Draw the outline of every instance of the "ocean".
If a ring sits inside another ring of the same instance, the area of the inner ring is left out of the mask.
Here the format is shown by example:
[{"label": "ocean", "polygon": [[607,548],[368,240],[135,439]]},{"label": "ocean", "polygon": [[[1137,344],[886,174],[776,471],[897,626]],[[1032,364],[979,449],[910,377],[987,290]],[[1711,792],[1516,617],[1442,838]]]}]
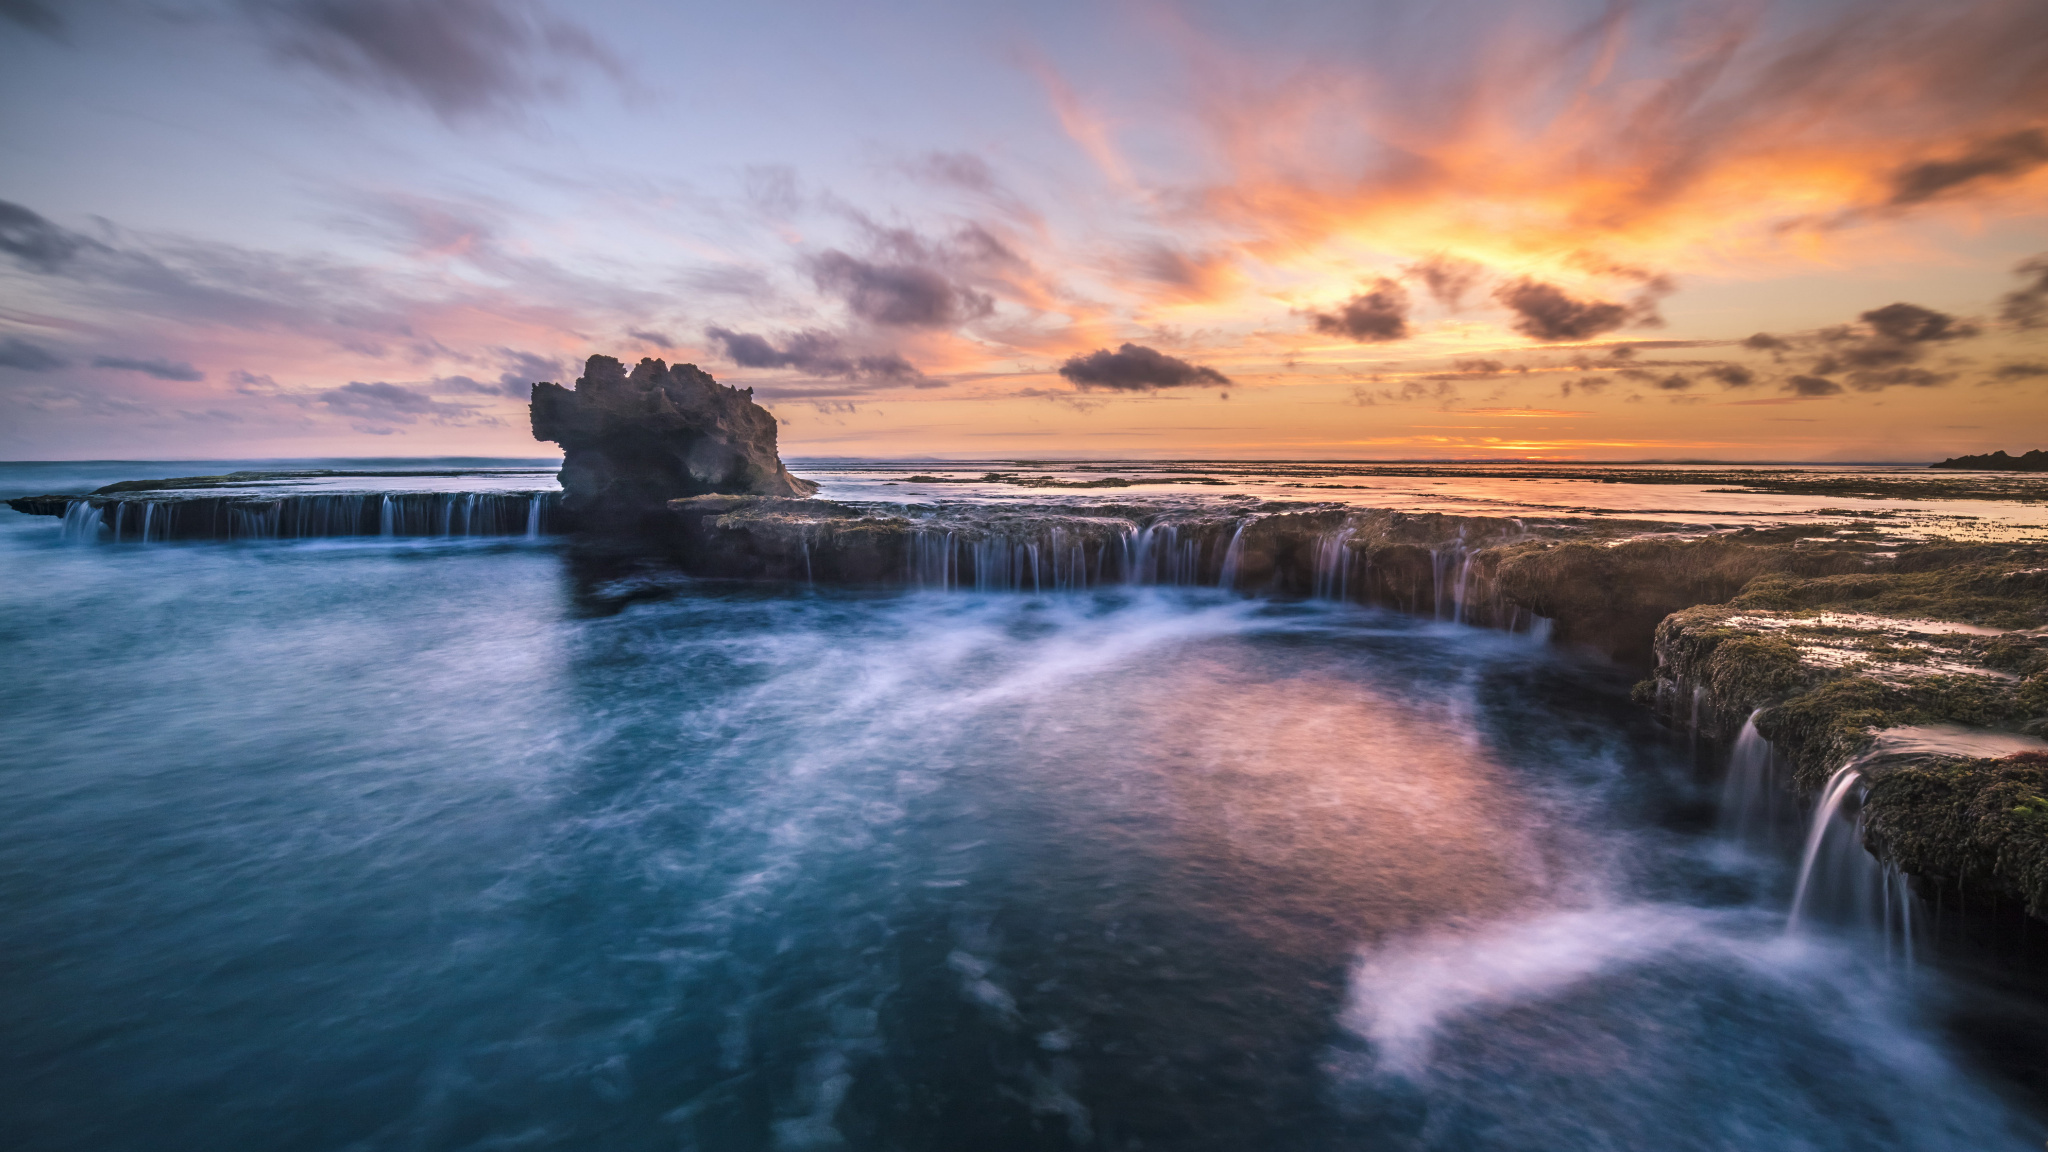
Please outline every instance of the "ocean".
[{"label": "ocean", "polygon": [[[68,537],[57,519],[0,511],[0,639],[7,651],[0,772],[0,1127],[11,1149],[752,1149],[2021,1150],[2042,1146],[2048,1002],[2012,973],[1943,943],[1941,922],[1877,934],[1823,897],[1788,929],[1799,839],[1730,833],[1720,760],[1628,702],[1632,671],[1519,636],[1325,600],[1146,584],[1039,593],[845,588],[595,576],[559,537],[439,535],[143,544]],[[1093,501],[1099,490],[1028,489],[948,464],[817,466],[841,499],[991,497]],[[1568,479],[1472,476],[1443,497],[1507,505],[1699,503],[1698,494]],[[276,467],[274,462],[0,465],[0,495],[77,491],[120,479]],[[1774,496],[1784,507],[1709,507],[1699,516],[1854,515],[1840,497]],[[430,486],[464,492],[536,461],[442,461]],[[1338,483],[1296,476],[1173,487],[1174,499],[1273,498],[1250,484]],[[1165,467],[996,465],[1072,483]]]}]

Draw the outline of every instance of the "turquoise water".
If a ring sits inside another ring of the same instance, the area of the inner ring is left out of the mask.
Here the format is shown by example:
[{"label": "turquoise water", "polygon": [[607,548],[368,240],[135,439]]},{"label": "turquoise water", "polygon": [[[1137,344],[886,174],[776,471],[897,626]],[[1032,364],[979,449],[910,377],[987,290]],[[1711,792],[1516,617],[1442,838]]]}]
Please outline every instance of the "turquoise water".
[{"label": "turquoise water", "polygon": [[[1325,602],[1256,602],[1202,589],[1132,588],[1055,596],[849,593],[697,583],[604,584],[551,542],[369,539],[242,544],[65,545],[54,520],[0,513],[0,641],[8,654],[0,776],[0,1123],[14,1149],[92,1149],[2024,1149],[2048,1136],[2022,1080],[1980,1060],[1946,1021],[1991,994],[1932,963],[1908,974],[1848,933],[1784,933],[1784,865],[1714,838],[1713,781],[1625,701],[1629,676],[1517,638]],[[2032,1004],[1992,1005],[2022,1023]]]}]

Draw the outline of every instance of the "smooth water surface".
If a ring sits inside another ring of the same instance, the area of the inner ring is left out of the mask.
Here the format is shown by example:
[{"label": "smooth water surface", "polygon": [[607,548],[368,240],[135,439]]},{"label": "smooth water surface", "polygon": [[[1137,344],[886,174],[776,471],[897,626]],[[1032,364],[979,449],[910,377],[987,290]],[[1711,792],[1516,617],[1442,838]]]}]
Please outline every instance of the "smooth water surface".
[{"label": "smooth water surface", "polygon": [[1952,1053],[1931,1015],[1955,989],[1931,969],[1909,979],[1850,936],[1784,933],[1784,869],[1714,837],[1708,785],[1625,703],[1626,678],[1512,637],[1334,604],[1253,602],[1208,590],[1138,589],[1060,595],[862,594],[685,584],[670,599],[624,604],[550,546],[525,542],[352,540],[229,545],[64,545],[53,521],[0,513],[0,642],[8,653],[0,789],[0,1130],[11,1149],[1040,1149],[2033,1149],[2048,1135],[2021,1093]]}]

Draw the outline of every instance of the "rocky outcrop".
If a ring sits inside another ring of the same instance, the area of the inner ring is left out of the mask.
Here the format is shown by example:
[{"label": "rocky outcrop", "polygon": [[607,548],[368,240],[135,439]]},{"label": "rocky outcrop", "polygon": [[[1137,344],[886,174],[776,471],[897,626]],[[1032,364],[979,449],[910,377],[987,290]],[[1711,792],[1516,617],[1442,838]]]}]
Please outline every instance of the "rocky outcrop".
[{"label": "rocky outcrop", "polygon": [[668,501],[716,493],[799,498],[815,492],[817,485],[790,475],[778,459],[775,418],[752,400],[752,391],[723,386],[694,366],[644,358],[629,375],[621,362],[609,356],[591,356],[573,390],[546,381],[532,386],[531,419],[535,439],[560,443],[566,455],[561,475],[564,509],[583,529],[601,533],[638,533],[663,527]]},{"label": "rocky outcrop", "polygon": [[1980,470],[2048,472],[2048,450],[2036,449],[2017,457],[2010,456],[2002,450],[1988,454],[1951,458],[1929,466],[1934,468]]},{"label": "rocky outcrop", "polygon": [[1802,579],[1775,573],[1753,581],[1728,603],[1698,606],[1670,615],[1656,630],[1657,675],[1639,687],[1642,698],[1704,733],[1730,736],[1747,715],[1788,765],[1794,790],[1813,796],[1835,772],[1854,767],[1863,786],[1860,821],[1864,844],[1879,860],[1971,899],[2012,900],[2035,916],[2048,918],[2048,720],[2048,549],[1926,546],[1904,550],[1880,571]]}]

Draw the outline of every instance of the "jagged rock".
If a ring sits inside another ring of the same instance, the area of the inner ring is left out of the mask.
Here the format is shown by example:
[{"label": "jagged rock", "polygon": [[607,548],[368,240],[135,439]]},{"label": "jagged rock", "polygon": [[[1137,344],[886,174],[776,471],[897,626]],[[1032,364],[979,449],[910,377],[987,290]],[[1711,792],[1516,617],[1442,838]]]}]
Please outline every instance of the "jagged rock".
[{"label": "jagged rock", "polygon": [[817,484],[792,476],[779,461],[774,417],[752,401],[752,391],[723,386],[693,365],[668,366],[658,359],[643,359],[630,375],[618,359],[600,355],[590,357],[574,391],[548,381],[534,384],[530,415],[535,439],[560,443],[566,454],[561,476],[565,508],[584,529],[602,532],[639,532],[662,524],[669,500],[713,494],[800,497],[816,492]]}]

